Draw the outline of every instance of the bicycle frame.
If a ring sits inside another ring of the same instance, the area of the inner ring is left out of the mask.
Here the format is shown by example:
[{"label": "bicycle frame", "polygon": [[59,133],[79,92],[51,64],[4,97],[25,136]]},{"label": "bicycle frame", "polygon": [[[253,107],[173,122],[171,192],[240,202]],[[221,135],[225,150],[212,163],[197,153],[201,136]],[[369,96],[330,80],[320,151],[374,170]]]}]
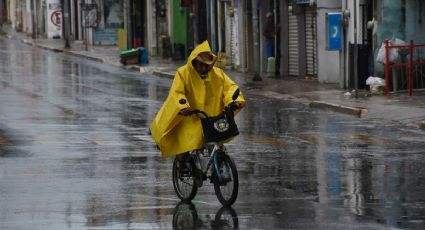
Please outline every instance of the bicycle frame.
[{"label": "bicycle frame", "polygon": [[[223,150],[225,153],[225,149],[223,145],[219,145],[219,144],[215,142],[216,143],[209,143],[203,148],[199,150],[194,150],[190,152],[190,155],[195,156],[195,163],[203,173],[204,175],[208,175],[207,174],[210,169],[211,165],[214,165],[215,170],[218,171],[219,169],[218,163],[216,159],[215,158],[218,152],[218,150]],[[208,154],[209,158],[205,168],[203,168],[203,166],[200,161],[200,158],[202,154],[203,156],[201,157],[205,157],[205,152]],[[208,149],[212,146],[212,150]]]},{"label": "bicycle frame", "polygon": [[[204,178],[207,177],[207,174],[210,169],[211,165],[214,165],[215,172],[220,172],[219,162],[217,158],[217,154],[221,149],[225,155],[226,151],[225,147],[218,142],[207,142],[202,149],[194,150],[189,152],[189,155],[194,158],[194,162],[196,167],[202,171]],[[223,109],[226,111],[233,111],[239,107],[234,107],[237,105],[235,101],[240,94],[240,90],[236,89],[232,97],[233,102],[228,105]],[[184,114],[180,113],[178,114],[184,115],[196,115],[199,117],[201,113],[204,118],[208,118],[210,116],[205,112],[201,110],[195,109],[189,111]],[[204,155],[203,152],[207,152],[209,156],[208,163],[207,161],[207,166],[203,170],[200,160],[200,154]],[[179,100],[179,104],[187,104],[187,100],[183,98]],[[222,179],[220,173],[217,173],[217,176],[220,182]],[[212,150],[208,150],[212,148]]]}]

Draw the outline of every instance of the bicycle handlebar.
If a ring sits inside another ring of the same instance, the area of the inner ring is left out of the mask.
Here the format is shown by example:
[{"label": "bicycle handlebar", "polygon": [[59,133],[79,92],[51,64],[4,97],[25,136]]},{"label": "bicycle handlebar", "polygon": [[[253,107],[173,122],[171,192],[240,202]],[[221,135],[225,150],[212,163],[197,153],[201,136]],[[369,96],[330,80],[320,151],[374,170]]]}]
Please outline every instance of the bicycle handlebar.
[{"label": "bicycle handlebar", "polygon": [[[228,105],[224,107],[224,111],[234,111],[237,109],[239,109],[238,103],[235,101],[238,97],[240,93],[240,91],[238,87],[233,94],[232,96],[232,100],[234,100]],[[181,111],[177,114],[187,116],[195,114],[199,114],[199,113],[203,114],[204,117],[207,118],[209,117],[207,113],[201,110],[195,109],[193,110],[189,108],[189,111],[187,111],[183,113]],[[183,105],[187,103],[186,99],[183,98],[179,100],[179,104],[181,104]]]},{"label": "bicycle handlebar", "polygon": [[[207,113],[201,110],[197,109],[192,109],[184,113],[180,112],[179,111],[179,115],[188,116],[195,114],[201,114],[206,118],[210,117]],[[230,110],[234,111],[239,108],[238,107],[234,101],[227,106],[225,106],[224,111],[228,111]]]},{"label": "bicycle handlebar", "polygon": [[194,110],[190,110],[184,114],[180,112],[179,111],[179,115],[187,116],[195,114],[199,114],[199,113],[203,114],[205,118],[209,117],[207,113],[203,111],[196,109]]}]

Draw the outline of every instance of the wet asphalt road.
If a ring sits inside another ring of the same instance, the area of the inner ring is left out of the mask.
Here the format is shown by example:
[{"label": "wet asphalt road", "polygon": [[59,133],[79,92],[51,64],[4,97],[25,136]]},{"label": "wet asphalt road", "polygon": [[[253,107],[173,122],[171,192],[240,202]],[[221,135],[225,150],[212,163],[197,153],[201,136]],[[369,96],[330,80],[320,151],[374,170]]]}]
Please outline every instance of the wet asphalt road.
[{"label": "wet asphalt road", "polygon": [[180,203],[174,192],[171,179],[172,159],[162,159],[145,131],[167,95],[171,80],[126,71],[119,68],[28,46],[16,41],[0,38],[0,229],[166,229],[179,228],[216,229],[336,229],[425,229],[425,151],[424,132],[407,128],[397,122],[383,122],[377,119],[367,120],[345,115],[310,109],[302,104],[250,96],[249,90],[244,91],[249,103],[236,119],[242,134],[227,146],[238,167],[240,184],[238,199],[232,208],[223,208],[215,197],[213,187],[209,185],[201,188],[192,205]]}]

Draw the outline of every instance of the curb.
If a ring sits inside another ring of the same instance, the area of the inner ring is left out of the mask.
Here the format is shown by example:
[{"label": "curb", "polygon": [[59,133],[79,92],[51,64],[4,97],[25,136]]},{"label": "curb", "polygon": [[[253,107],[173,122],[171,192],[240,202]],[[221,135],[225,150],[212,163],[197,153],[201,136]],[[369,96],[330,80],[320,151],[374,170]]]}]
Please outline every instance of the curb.
[{"label": "curb", "polygon": [[62,51],[65,53],[80,57],[86,58],[92,60],[92,61],[96,61],[102,63],[106,63],[105,59],[97,57],[92,56],[82,53],[81,53],[77,51],[75,51],[63,49]]},{"label": "curb", "polygon": [[34,43],[32,42],[24,41],[24,43],[34,46],[48,50],[50,50],[56,52],[65,52],[62,49],[58,48],[51,47],[40,44]]},{"label": "curb", "polygon": [[74,55],[74,56],[86,58],[90,60],[96,61],[102,63],[106,63],[106,61],[102,58],[89,55],[77,51],[69,50],[68,50],[64,48],[58,48],[45,45],[29,41],[25,39],[24,39],[21,41],[25,44],[30,45],[44,49],[49,50],[56,52],[66,53],[67,54]]},{"label": "curb", "polygon": [[335,112],[346,113],[344,114],[354,115],[360,117],[364,116],[368,111],[368,109],[366,108],[357,107],[353,107],[336,104],[323,101],[314,101],[310,102],[310,107],[314,108],[327,109]]}]

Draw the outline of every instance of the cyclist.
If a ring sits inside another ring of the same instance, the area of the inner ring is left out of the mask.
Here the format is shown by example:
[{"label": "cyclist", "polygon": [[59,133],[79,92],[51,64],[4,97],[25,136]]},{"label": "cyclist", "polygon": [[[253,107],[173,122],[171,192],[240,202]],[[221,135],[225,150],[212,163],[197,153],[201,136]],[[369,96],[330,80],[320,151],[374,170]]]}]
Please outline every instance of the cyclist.
[{"label": "cyclist", "polygon": [[[169,157],[177,155],[182,158],[189,151],[199,149],[203,147],[202,128],[200,120],[193,116],[179,116],[182,115],[187,115],[191,109],[197,109],[202,110],[213,116],[220,114],[226,106],[232,102],[232,96],[234,92],[238,88],[237,84],[226,75],[222,69],[214,66],[217,58],[211,51],[208,41],[204,41],[193,50],[190,55],[186,64],[176,70],[173,82],[167,98],[150,126],[150,131],[153,138],[160,150],[163,157]],[[245,104],[244,98],[241,93],[236,100],[236,114]],[[181,99],[185,99],[186,103],[181,104]]]}]

